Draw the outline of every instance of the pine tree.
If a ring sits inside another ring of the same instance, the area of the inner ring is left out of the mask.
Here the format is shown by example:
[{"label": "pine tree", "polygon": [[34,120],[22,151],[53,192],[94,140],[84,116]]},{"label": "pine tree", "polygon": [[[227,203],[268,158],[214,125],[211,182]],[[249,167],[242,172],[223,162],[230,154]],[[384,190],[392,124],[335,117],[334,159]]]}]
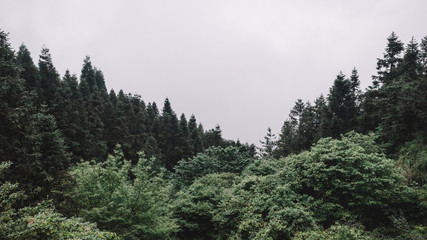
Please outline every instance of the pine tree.
[{"label": "pine tree", "polygon": [[95,71],[93,67],[89,56],[86,56],[84,60],[83,65],[81,72],[81,76],[80,77],[81,81],[86,81],[88,85],[88,88],[92,91],[97,85],[97,81],[95,77]]},{"label": "pine tree", "polygon": [[327,102],[322,93],[315,101],[314,109],[315,113],[315,127],[317,130],[314,142],[316,142],[321,138],[329,136],[331,136],[330,129],[330,119],[331,119],[329,110]]},{"label": "pine tree", "polygon": [[191,145],[191,139],[187,121],[185,115],[186,114],[181,114],[179,122],[179,132],[178,134],[179,140],[178,140],[180,145],[179,147],[183,155],[179,158],[181,159],[186,159],[194,155],[193,149]]},{"label": "pine tree", "polygon": [[197,124],[196,119],[194,115],[191,115],[190,119],[188,123],[188,126],[190,134],[191,141],[190,146],[192,147],[192,151],[195,155],[203,150],[203,144],[201,136],[197,127]]},{"label": "pine tree", "polygon": [[271,132],[271,128],[269,127],[268,127],[266,135],[264,138],[264,141],[260,141],[260,142],[262,145],[261,149],[260,147],[261,152],[261,156],[267,158],[272,157],[276,147],[276,135]]},{"label": "pine tree", "polygon": [[420,63],[422,70],[420,75],[427,76],[427,36],[425,36],[422,40],[420,46]]},{"label": "pine tree", "polygon": [[103,92],[107,92],[107,89],[105,83],[103,72],[95,67],[94,70],[94,76],[96,84],[96,86],[98,90]]},{"label": "pine tree", "polygon": [[328,99],[329,109],[331,113],[331,129],[332,137],[339,137],[339,135],[350,131],[354,129],[355,123],[357,118],[356,107],[356,100],[354,94],[352,90],[352,83],[350,80],[346,79],[344,74],[340,72],[335,80],[333,85],[330,89],[330,94],[329,92]]},{"label": "pine tree", "polygon": [[36,66],[35,66],[32,58],[30,52],[25,45],[22,44],[19,48],[16,58],[17,62],[21,69],[20,73],[20,77],[25,80],[25,86],[28,91],[34,91],[37,95],[37,100],[36,104],[38,105],[42,104],[41,100],[43,96],[43,91],[41,87],[41,81],[39,72]]},{"label": "pine tree", "polygon": [[307,102],[303,111],[300,118],[298,126],[298,152],[304,150],[308,150],[311,146],[317,139],[316,140],[316,135],[318,130],[316,124],[316,116],[315,109],[311,104],[310,102]]},{"label": "pine tree", "polygon": [[392,34],[387,38],[388,42],[386,47],[383,59],[378,59],[377,63],[377,67],[378,75],[373,77],[374,81],[378,81],[383,84],[387,84],[397,77],[399,64],[402,62],[401,54],[404,49],[403,43],[399,40],[397,35],[393,31]]},{"label": "pine tree", "polygon": [[87,126],[89,125],[87,116],[88,114],[80,92],[78,88],[78,84],[76,75],[71,75],[69,71],[67,70],[63,77],[63,79],[60,84],[59,95],[57,106],[59,110],[56,118],[57,124],[63,135],[67,146],[68,146],[69,151],[73,153],[72,159],[75,164],[77,162],[85,156],[85,146],[89,144],[86,140],[90,138]]},{"label": "pine tree", "polygon": [[212,146],[223,146],[224,142],[222,136],[222,132],[219,125],[216,125],[215,128],[209,130],[204,133],[203,138],[204,149],[206,149]]},{"label": "pine tree", "polygon": [[41,81],[41,86],[43,90],[43,100],[48,106],[51,114],[53,109],[55,104],[55,101],[58,97],[59,79],[59,75],[53,65],[51,55],[48,48],[43,47],[41,53],[38,65],[39,65],[39,70]]},{"label": "pine tree", "polygon": [[290,120],[286,120],[283,125],[281,129],[281,133],[280,133],[278,142],[277,143],[277,148],[275,152],[274,153],[275,157],[279,158],[281,157],[285,157],[292,153],[295,153],[295,137],[296,133],[295,126]]},{"label": "pine tree", "polygon": [[173,170],[173,168],[177,163],[182,155],[182,151],[179,147],[178,138],[179,131],[178,120],[176,115],[172,108],[168,98],[165,99],[163,110],[162,108],[162,113],[160,121],[159,143],[161,151],[161,159],[162,165],[166,167],[169,170]]}]

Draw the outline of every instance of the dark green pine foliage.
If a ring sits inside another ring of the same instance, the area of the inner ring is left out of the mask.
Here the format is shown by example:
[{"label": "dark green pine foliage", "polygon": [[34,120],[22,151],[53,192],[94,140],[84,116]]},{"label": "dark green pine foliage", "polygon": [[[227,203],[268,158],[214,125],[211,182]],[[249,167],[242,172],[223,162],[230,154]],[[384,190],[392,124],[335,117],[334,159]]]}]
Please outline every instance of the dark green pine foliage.
[{"label": "dark green pine foliage", "polygon": [[175,113],[172,109],[168,98],[166,98],[162,111],[162,115],[160,119],[160,129],[158,141],[161,151],[161,162],[164,167],[169,170],[173,170],[173,168],[177,163],[182,155],[182,151],[179,147],[179,141],[178,143],[179,135],[179,128],[178,121],[177,117]]},{"label": "dark green pine foliage", "polygon": [[130,104],[129,100],[122,90],[120,90],[117,96],[116,114],[115,131],[115,144],[120,144],[125,154],[128,155],[131,148],[132,144],[130,129],[130,122],[131,118],[134,118],[131,104]]},{"label": "dark green pine foliage", "polygon": [[296,135],[295,131],[295,127],[293,123],[289,120],[285,120],[280,132],[279,139],[277,142],[277,146],[276,150],[274,154],[276,158],[284,157],[294,152],[294,148],[293,148],[295,140],[295,135]]},{"label": "dark green pine foliage", "polygon": [[116,106],[118,101],[116,93],[112,90],[111,90],[108,96],[108,104],[107,104],[104,112],[105,114],[103,121],[104,125],[104,138],[105,138],[108,151],[109,154],[112,154],[115,147],[118,141],[117,136],[119,135],[117,135],[120,130],[118,126],[116,126],[117,116]]},{"label": "dark green pine foliage", "polygon": [[404,142],[410,140],[415,132],[421,129],[425,129],[426,122],[426,118],[422,116],[422,109],[425,104],[426,93],[425,81],[421,75],[422,71],[422,67],[420,59],[420,51],[416,42],[413,38],[406,47],[404,53],[397,70],[398,74],[393,75],[394,78],[382,85],[380,89],[381,97],[378,102],[380,108],[382,137],[384,141],[391,143],[390,151]]},{"label": "dark green pine foliage", "polygon": [[307,102],[301,115],[298,126],[298,151],[309,149],[313,143],[317,141],[317,133],[318,131],[316,121],[316,112],[314,106],[312,106],[310,102]]},{"label": "dark green pine foliage", "polygon": [[85,155],[84,159],[92,159],[101,160],[106,158],[107,154],[107,145],[104,136],[104,125],[102,118],[107,108],[106,105],[108,101],[108,96],[106,91],[98,90],[98,89],[95,83],[95,71],[93,68],[89,57],[86,57],[84,61],[80,79],[79,89],[82,95],[82,99],[86,105],[88,116],[87,116],[89,124],[85,127],[89,132],[89,138],[85,140],[89,143],[86,146]]},{"label": "dark green pine foliage", "polygon": [[25,82],[20,77],[19,69],[15,62],[15,57],[8,41],[7,34],[0,30],[0,117],[0,162],[10,161],[14,163],[18,162],[24,164],[29,161],[29,151],[31,150],[28,144],[28,139],[31,129],[31,120],[28,116],[34,113],[35,109],[32,103],[32,96],[26,91],[24,86]]},{"label": "dark green pine foliage", "polygon": [[191,138],[190,134],[187,120],[184,114],[181,114],[179,122],[179,131],[178,140],[180,145],[179,147],[182,152],[182,157],[181,155],[180,159],[192,157],[195,153],[193,151],[193,147],[191,144]]},{"label": "dark green pine foliage", "polygon": [[41,100],[43,96],[43,91],[41,86],[41,82],[40,75],[38,69],[35,65],[31,56],[30,52],[25,45],[22,44],[19,48],[16,58],[17,63],[20,67],[20,77],[25,80],[25,86],[26,90],[30,91],[34,91],[37,95],[36,101],[36,105],[40,105],[42,104]]},{"label": "dark green pine foliage", "polygon": [[50,112],[55,114],[54,109],[55,105],[55,101],[58,97],[59,79],[59,75],[53,65],[51,55],[48,48],[42,47],[41,53],[38,64],[41,82],[41,86],[43,91],[43,101],[48,105]]},{"label": "dark green pine foliage", "polygon": [[304,111],[305,105],[302,99],[298,99],[295,103],[294,107],[290,110],[289,119],[285,121],[282,127],[281,132],[279,136],[279,140],[277,142],[277,148],[274,154],[277,157],[283,157],[293,153],[299,152],[301,148],[300,139],[302,136],[299,135],[299,122],[301,118]]},{"label": "dark green pine foliage", "polygon": [[387,39],[387,47],[385,48],[385,52],[382,59],[378,59],[377,64],[377,75],[372,76],[373,81],[371,86],[369,86],[366,92],[362,96],[361,113],[361,124],[362,132],[366,133],[375,130],[381,124],[383,124],[383,110],[382,105],[386,104],[385,101],[396,102],[397,100],[395,96],[386,100],[383,89],[380,87],[386,86],[392,82],[399,73],[398,66],[402,61],[401,54],[404,49],[403,43],[399,40],[397,35],[393,32]]},{"label": "dark green pine foliage", "polygon": [[392,34],[387,38],[388,42],[387,44],[386,51],[383,56],[383,59],[378,59],[377,64],[377,76],[373,76],[374,81],[374,85],[376,85],[375,81],[379,81],[379,83],[386,84],[390,83],[394,79],[398,76],[398,66],[402,61],[401,54],[404,49],[403,43],[399,40],[397,35],[393,31]]},{"label": "dark green pine foliage", "polygon": [[315,141],[316,143],[318,139],[331,135],[329,125],[330,127],[330,119],[331,119],[329,110],[327,102],[322,93],[315,101],[314,104],[315,118],[314,122],[315,124],[315,128],[317,129],[314,143]]},{"label": "dark green pine foliage", "polygon": [[297,99],[294,106],[291,110],[289,116],[292,122],[296,125],[298,124],[300,117],[301,117],[305,107],[304,101],[303,103],[302,99]]},{"label": "dark green pine foliage", "polygon": [[69,156],[66,152],[64,141],[56,125],[54,117],[48,114],[44,108],[37,112],[36,108],[33,104],[35,95],[25,90],[25,81],[20,78],[20,72],[13,52],[10,47],[6,34],[0,31],[0,110],[2,114],[0,114],[0,162],[10,161],[12,164],[7,174],[7,179],[11,182],[19,182],[21,187],[25,189],[30,201],[37,200],[42,198],[49,194],[54,183],[63,170],[69,166]]},{"label": "dark green pine foliage", "polygon": [[272,157],[276,147],[276,138],[275,134],[273,134],[270,127],[268,127],[266,135],[264,138],[264,141],[260,141],[260,142],[262,145],[262,147],[260,149],[262,158],[263,157]]},{"label": "dark green pine foliage", "polygon": [[42,108],[39,112],[33,115],[33,120],[32,131],[30,135],[32,149],[31,154],[31,162],[23,166],[17,171],[26,177],[22,179],[18,179],[24,186],[28,186],[28,192],[35,195],[34,198],[39,199],[44,198],[44,196],[48,196],[54,186],[59,183],[61,176],[70,165],[70,153],[69,153],[64,140],[58,128],[57,128],[55,119],[53,115],[48,114],[46,110]]},{"label": "dark green pine foliage", "polygon": [[146,136],[146,138],[144,144],[144,153],[145,153],[147,157],[159,156],[160,152],[160,147],[158,141],[160,126],[160,116],[159,111],[155,102],[151,103],[148,103],[146,109],[146,114],[147,116],[145,120]]},{"label": "dark green pine foliage", "polygon": [[420,57],[421,73],[417,81],[415,81],[416,86],[413,88],[417,89],[416,94],[414,98],[417,100],[416,109],[416,113],[419,117],[421,123],[423,123],[422,131],[424,132],[425,140],[427,143],[427,98],[425,97],[427,94],[427,36],[422,39],[420,46]]},{"label": "dark green pine foliage", "polygon": [[138,160],[138,152],[144,149],[147,136],[145,124],[146,118],[147,117],[146,108],[144,101],[142,101],[141,96],[137,95],[129,96],[129,99],[132,111],[132,118],[130,118],[130,124],[129,128],[131,136],[130,137],[132,144],[128,154],[130,159],[134,162]]},{"label": "dark green pine foliage", "polygon": [[107,92],[107,88],[106,88],[104,76],[101,70],[95,67],[94,70],[94,76],[96,85],[98,90],[103,92]]},{"label": "dark green pine foliage", "polygon": [[71,75],[69,71],[67,70],[60,83],[59,96],[57,106],[60,110],[56,116],[57,124],[63,135],[69,151],[73,153],[72,159],[74,163],[76,163],[87,155],[86,151],[87,145],[91,144],[86,140],[91,138],[87,127],[89,124],[87,116],[88,114],[80,90],[79,92],[78,83],[76,75]]},{"label": "dark green pine foliage", "polygon": [[423,76],[427,76],[427,36],[425,36],[422,40],[420,46],[420,56],[421,74]]},{"label": "dark green pine foliage", "polygon": [[188,127],[190,135],[190,145],[194,154],[196,154],[202,151],[203,149],[203,144],[202,140],[201,135],[198,128],[197,127],[197,123],[196,119],[194,115],[191,115],[191,116],[188,122]]},{"label": "dark green pine foliage", "polygon": [[95,76],[95,70],[93,67],[89,56],[86,56],[84,60],[83,66],[81,71],[81,75],[80,77],[81,81],[86,81],[88,85],[89,90],[93,91],[92,90],[96,87],[95,86],[97,87],[97,82]]},{"label": "dark green pine foliage", "polygon": [[331,136],[335,138],[339,137],[341,133],[342,134],[350,131],[354,129],[356,122],[356,104],[354,95],[352,91],[352,84],[349,79],[346,79],[344,74],[340,72],[335,80],[333,85],[330,89],[328,97],[328,106],[331,113]]},{"label": "dark green pine foliage", "polygon": [[[203,138],[203,143],[204,149],[206,149],[212,146],[223,146],[224,144],[224,142],[222,136],[222,132],[219,125],[216,125],[215,128],[209,130],[204,133]],[[199,131],[203,129],[203,125],[199,125]]]}]

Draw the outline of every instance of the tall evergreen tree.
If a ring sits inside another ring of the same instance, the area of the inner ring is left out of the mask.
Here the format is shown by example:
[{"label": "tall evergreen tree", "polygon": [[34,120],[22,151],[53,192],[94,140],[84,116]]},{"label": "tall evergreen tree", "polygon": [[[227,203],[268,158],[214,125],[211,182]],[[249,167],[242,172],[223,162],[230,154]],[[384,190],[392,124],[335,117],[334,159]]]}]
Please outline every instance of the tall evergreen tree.
[{"label": "tall evergreen tree", "polygon": [[36,104],[38,105],[42,104],[41,100],[43,96],[43,91],[41,87],[41,82],[40,75],[38,69],[35,65],[31,56],[30,52],[23,43],[19,48],[16,58],[17,62],[21,69],[20,73],[20,77],[25,80],[25,86],[28,91],[34,91],[37,95],[37,100]]},{"label": "tall evergreen tree", "polygon": [[352,84],[350,80],[346,79],[344,74],[340,72],[335,80],[333,85],[330,89],[328,97],[328,106],[331,113],[331,131],[332,137],[339,137],[339,135],[350,131],[354,129],[356,118],[356,104],[354,94],[352,91]]},{"label": "tall evergreen tree", "polygon": [[387,38],[388,42],[387,44],[386,51],[383,56],[383,59],[378,59],[377,64],[377,75],[373,77],[375,86],[375,81],[379,81],[379,83],[386,84],[390,83],[394,79],[395,79],[398,74],[398,66],[402,61],[401,54],[404,49],[404,45],[399,39],[397,35],[393,31],[392,34]]},{"label": "tall evergreen tree", "polygon": [[180,146],[179,147],[183,154],[180,158],[187,158],[192,157],[195,153],[193,152],[193,148],[191,144],[191,140],[190,133],[187,120],[184,114],[181,114],[179,122],[179,134],[178,134]]},{"label": "tall evergreen tree", "polygon": [[89,124],[87,116],[88,114],[85,105],[78,87],[78,83],[76,75],[71,75],[69,71],[67,70],[63,77],[63,79],[60,84],[59,95],[57,106],[60,110],[56,116],[56,119],[58,127],[61,131],[69,150],[73,153],[73,162],[77,162],[85,156],[85,150],[90,143],[86,141],[90,138],[87,127]]},{"label": "tall evergreen tree", "polygon": [[49,107],[50,112],[53,113],[53,109],[54,107],[55,101],[58,97],[59,79],[59,75],[53,65],[51,55],[48,48],[43,47],[41,53],[38,65],[39,65],[39,71],[41,79],[41,86],[43,90],[44,96],[44,101]]},{"label": "tall evergreen tree", "polygon": [[296,136],[295,129],[295,125],[290,120],[286,120],[283,125],[281,129],[281,133],[280,133],[278,142],[277,143],[277,148],[274,154],[276,158],[288,156],[290,154],[295,152],[294,144],[295,140],[295,134]]},{"label": "tall evergreen tree", "polygon": [[162,163],[168,170],[173,170],[173,168],[177,163],[182,155],[181,149],[179,147],[178,137],[179,133],[179,129],[178,120],[176,115],[172,108],[168,98],[166,98],[163,109],[162,110],[162,114],[160,120],[160,124],[159,143],[161,151],[161,155]]},{"label": "tall evergreen tree", "polygon": [[[206,149],[212,146],[223,146],[224,142],[222,136],[222,132],[219,125],[216,125],[215,128],[209,130],[204,133],[203,138],[204,149]],[[200,129],[200,124],[199,127]]]},{"label": "tall evergreen tree", "polygon": [[95,71],[93,67],[89,56],[86,56],[84,60],[83,65],[81,72],[81,76],[80,77],[81,81],[86,81],[90,90],[92,91],[95,87],[96,86],[97,88],[97,80],[95,76]]},{"label": "tall evergreen tree", "polygon": [[192,147],[192,151],[195,155],[203,150],[203,144],[201,136],[197,127],[197,124],[196,119],[194,115],[191,115],[190,119],[188,123],[188,127],[189,129],[191,142],[190,145]]},{"label": "tall evergreen tree", "polygon": [[264,141],[260,141],[260,142],[262,145],[261,149],[260,147],[262,157],[272,157],[276,147],[276,135],[271,132],[271,128],[269,127],[268,127],[266,135],[264,138]]}]

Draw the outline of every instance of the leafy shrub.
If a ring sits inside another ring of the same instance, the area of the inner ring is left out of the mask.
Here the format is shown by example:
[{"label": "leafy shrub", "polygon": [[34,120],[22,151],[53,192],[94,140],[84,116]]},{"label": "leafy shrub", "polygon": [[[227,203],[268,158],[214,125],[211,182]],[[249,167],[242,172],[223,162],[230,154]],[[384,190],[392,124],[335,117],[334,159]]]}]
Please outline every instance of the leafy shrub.
[{"label": "leafy shrub", "polygon": [[201,177],[207,174],[227,172],[232,173],[239,173],[252,161],[247,152],[241,152],[238,147],[228,147],[224,148],[220,147],[211,147],[203,152],[198,154],[194,157],[189,159],[184,159],[178,162],[177,166],[175,166],[175,177],[177,185],[189,186],[196,178]]},{"label": "leafy shrub", "polygon": [[174,212],[181,230],[179,235],[181,239],[215,239],[218,234],[221,230],[214,223],[213,219],[218,209],[219,204],[225,199],[224,191],[232,187],[235,181],[237,181],[235,174],[229,173],[220,173],[218,174],[209,174],[195,180],[193,184],[189,187],[184,189],[177,193],[177,197],[174,204]]},{"label": "leafy shrub", "polygon": [[281,174],[286,182],[295,182],[295,192],[312,198],[311,207],[315,213],[317,219],[326,227],[340,219],[361,221],[368,226],[372,227],[388,221],[388,216],[395,211],[409,211],[418,207],[417,198],[412,190],[405,186],[402,175],[393,166],[393,160],[387,159],[375,142],[375,136],[358,134],[354,131],[342,136],[342,140],[336,140],[329,138],[322,139],[308,151],[290,157],[286,166]]},{"label": "leafy shrub", "polygon": [[89,221],[97,223],[100,228],[115,232],[125,239],[166,239],[175,231],[176,227],[175,222],[171,217],[167,202],[168,184],[152,170],[153,160],[148,160],[141,156],[136,166],[132,166],[130,161],[124,159],[123,153],[120,149],[116,149],[114,157],[110,155],[105,163],[92,163],[84,162],[76,166],[71,172],[76,184],[71,193],[76,200],[78,215]]},{"label": "leafy shrub", "polygon": [[342,225],[338,224],[334,224],[329,228],[325,230],[315,230],[304,232],[300,232],[296,234],[293,240],[345,240],[365,240],[374,239],[362,229],[352,226]]}]

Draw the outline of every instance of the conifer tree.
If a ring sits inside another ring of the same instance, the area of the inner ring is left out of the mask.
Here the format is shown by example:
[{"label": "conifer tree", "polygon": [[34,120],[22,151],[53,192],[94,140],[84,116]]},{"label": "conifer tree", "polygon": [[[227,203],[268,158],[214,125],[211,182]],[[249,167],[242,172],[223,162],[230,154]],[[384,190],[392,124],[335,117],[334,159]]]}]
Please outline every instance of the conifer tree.
[{"label": "conifer tree", "polygon": [[189,129],[191,142],[190,146],[192,147],[192,151],[195,155],[203,150],[203,144],[201,136],[197,127],[197,124],[196,119],[194,115],[191,115],[190,119],[188,123],[188,127]]},{"label": "conifer tree", "polygon": [[69,151],[73,153],[72,159],[74,163],[80,160],[85,156],[85,150],[90,143],[86,140],[90,138],[87,126],[89,125],[87,116],[88,114],[78,86],[77,78],[75,74],[71,75],[68,69],[62,78],[64,79],[60,83],[59,96],[57,106],[59,110],[56,119],[58,127],[62,133]]},{"label": "conifer tree", "polygon": [[97,81],[95,77],[95,71],[93,67],[89,56],[86,56],[84,60],[83,65],[81,72],[81,76],[80,77],[81,81],[83,81],[83,79],[87,82],[88,86],[89,89],[92,90],[97,86]]},{"label": "conifer tree", "polygon": [[276,147],[276,135],[271,132],[271,128],[269,127],[268,127],[266,135],[264,138],[264,141],[260,141],[260,142],[262,145],[261,149],[260,147],[262,157],[272,157]]},{"label": "conifer tree", "polygon": [[398,66],[402,61],[401,54],[404,49],[404,45],[399,39],[397,35],[393,32],[387,39],[388,43],[387,44],[386,51],[383,56],[383,59],[378,59],[377,64],[377,75],[373,77],[374,81],[374,85],[376,85],[375,81],[379,81],[379,83],[386,84],[390,83],[394,79],[395,79],[398,74]]},{"label": "conifer tree", "polygon": [[186,158],[190,157],[194,155],[193,149],[191,145],[191,141],[190,134],[188,126],[188,123],[186,119],[185,114],[181,114],[179,122],[179,134],[178,134],[180,146],[179,147],[181,150],[183,154],[180,158]]},{"label": "conifer tree", "polygon": [[216,125],[215,128],[209,130],[204,133],[203,138],[204,149],[206,149],[212,146],[221,146],[224,144],[222,136],[222,132],[219,125]]},{"label": "conifer tree", "polygon": [[356,104],[354,95],[352,91],[352,84],[350,80],[346,79],[344,74],[340,72],[335,80],[333,85],[330,89],[330,94],[329,92],[328,99],[329,109],[331,113],[331,129],[332,137],[339,137],[339,135],[348,132],[352,130],[354,126],[354,122],[356,118],[355,114]]},{"label": "conifer tree", "polygon": [[43,96],[43,91],[41,87],[41,81],[39,72],[37,67],[35,66],[32,58],[30,52],[23,43],[19,48],[16,58],[17,64],[21,67],[20,73],[20,77],[25,80],[25,86],[28,91],[34,91],[37,95],[37,100],[36,104],[38,105],[42,104],[41,100]]},{"label": "conifer tree", "polygon": [[39,61],[39,71],[41,79],[41,86],[43,90],[44,96],[43,100],[48,106],[51,113],[53,113],[54,104],[58,96],[59,80],[59,75],[53,65],[51,55],[49,51],[50,50],[43,46],[41,53]]},{"label": "conifer tree", "polygon": [[288,156],[290,154],[295,152],[294,144],[295,140],[295,134],[296,136],[295,130],[295,126],[290,120],[286,120],[283,125],[281,129],[281,133],[280,133],[278,142],[277,143],[277,148],[274,154],[277,158],[282,157]]},{"label": "conifer tree", "polygon": [[162,163],[168,170],[172,170],[173,168],[180,159],[182,155],[182,151],[179,147],[178,138],[179,130],[178,121],[177,117],[175,113],[172,109],[168,98],[166,98],[163,109],[162,110],[162,114],[160,120],[159,145],[160,144]]}]

